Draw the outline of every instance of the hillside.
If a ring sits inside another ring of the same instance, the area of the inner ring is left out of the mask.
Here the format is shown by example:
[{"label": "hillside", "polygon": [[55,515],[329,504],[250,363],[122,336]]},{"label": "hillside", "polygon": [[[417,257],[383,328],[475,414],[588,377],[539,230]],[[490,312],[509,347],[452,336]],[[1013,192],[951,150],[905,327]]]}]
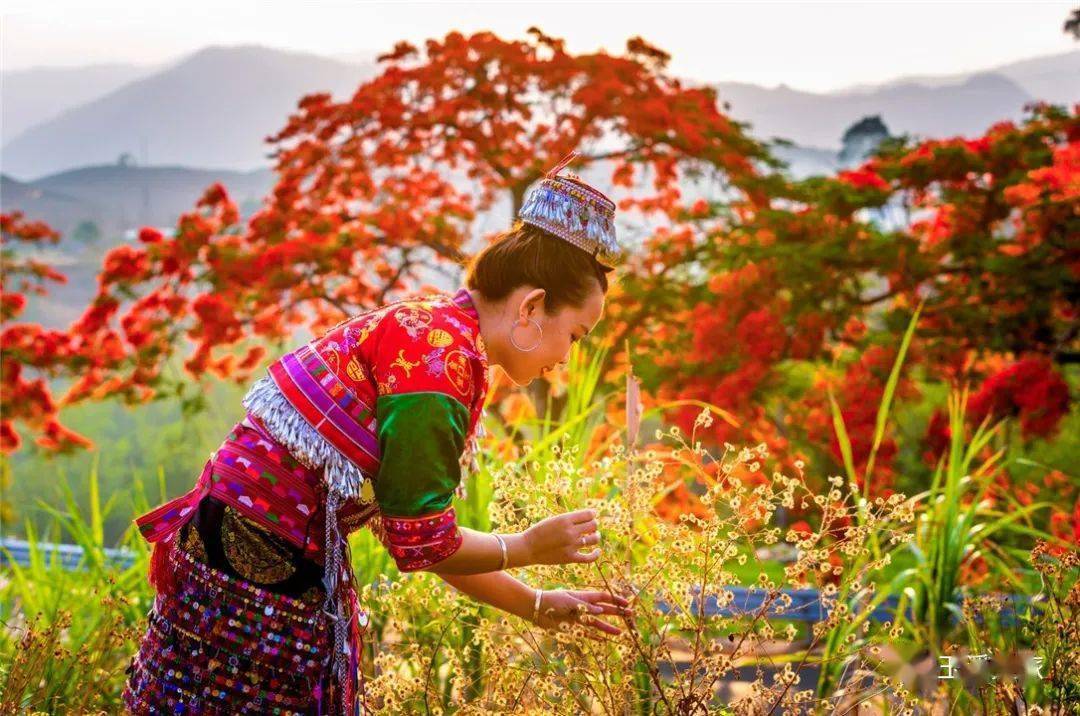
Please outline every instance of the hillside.
[{"label": "hillside", "polygon": [[38,67],[0,72],[0,90],[4,98],[0,110],[0,145],[5,144],[27,129],[53,118],[62,112],[96,99],[155,71],[156,67],[126,64],[104,64],[79,67]]},{"label": "hillside", "polygon": [[280,129],[303,95],[326,90],[338,97],[352,92],[372,69],[310,55],[249,46],[206,48],[161,71],[135,81],[30,129],[4,145],[2,156],[5,174],[24,180],[75,167],[114,162],[126,152],[145,164],[164,165],[175,164],[246,171],[269,165],[264,137]]},{"label": "hillside", "polygon": [[[1080,50],[1076,50],[1017,61],[985,69],[981,72],[1001,75],[1013,81],[1035,99],[1063,105],[1070,105],[1080,101]],[[959,74],[905,76],[885,83],[854,86],[839,93],[860,93],[885,87],[914,83],[932,87],[962,83],[976,73],[957,73]]]},{"label": "hillside", "polygon": [[[332,58],[252,46],[208,48],[72,107],[55,117],[38,116],[39,123],[5,143],[0,153],[4,173],[23,180],[82,166],[116,162],[124,152],[146,165],[180,165],[246,171],[270,165],[264,137],[280,129],[303,94],[326,90],[343,99],[376,70],[372,53],[354,53]],[[752,132],[762,138],[782,137],[802,146],[838,149],[843,129],[862,116],[880,115],[895,132],[939,136],[980,133],[999,119],[1021,117],[1024,104],[1039,97],[1062,103],[1080,101],[1080,51],[1010,63],[984,72],[946,76],[906,78],[829,93],[810,93],[781,86],[770,88],[735,81],[715,84],[734,118],[752,123]],[[10,91],[5,83],[5,112],[22,111],[24,93]],[[58,86],[55,102],[69,102],[84,96]],[[86,88],[94,86],[94,68],[86,68]],[[65,88],[74,81],[77,70],[65,71]],[[4,83],[15,73],[4,73]]]},{"label": "hillside", "polygon": [[0,176],[0,208],[4,211],[21,210],[30,218],[47,222],[62,235],[61,242],[42,251],[16,246],[19,251],[35,251],[35,256],[54,265],[68,276],[68,284],[51,287],[49,296],[34,298],[23,320],[38,321],[50,327],[61,327],[77,317],[93,296],[102,255],[110,248],[131,239],[138,226],[147,225],[172,228],[182,212],[190,211],[206,187],[218,180],[225,185],[245,216],[253,212],[272,186],[273,176],[268,169],[247,173],[174,167],[147,167],[107,165],[87,167],[44,177],[34,182],[20,182],[5,175]]},{"label": "hillside", "polygon": [[894,132],[928,136],[970,135],[980,133],[993,123],[1003,119],[1021,117],[1024,104],[1033,98],[1017,84],[1003,75],[983,74],[964,79],[957,83],[931,87],[913,82],[841,94],[818,94],[781,87],[770,89],[743,83],[723,83],[716,85],[721,101],[728,103],[732,117],[752,123],[752,133],[763,138],[782,137],[804,146],[837,148],[845,128],[860,117],[879,114]]}]

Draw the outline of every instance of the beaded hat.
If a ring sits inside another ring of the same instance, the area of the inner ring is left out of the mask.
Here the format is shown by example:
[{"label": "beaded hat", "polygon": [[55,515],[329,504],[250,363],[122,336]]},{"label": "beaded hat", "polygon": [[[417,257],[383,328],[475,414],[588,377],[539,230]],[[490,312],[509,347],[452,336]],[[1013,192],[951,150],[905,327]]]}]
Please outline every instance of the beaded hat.
[{"label": "beaded hat", "polygon": [[579,153],[575,150],[571,152],[543,177],[527,197],[517,215],[522,221],[539,227],[579,247],[594,257],[599,264],[613,269],[623,261],[626,255],[617,242],[614,223],[615,202],[571,173],[564,177],[557,174]]}]

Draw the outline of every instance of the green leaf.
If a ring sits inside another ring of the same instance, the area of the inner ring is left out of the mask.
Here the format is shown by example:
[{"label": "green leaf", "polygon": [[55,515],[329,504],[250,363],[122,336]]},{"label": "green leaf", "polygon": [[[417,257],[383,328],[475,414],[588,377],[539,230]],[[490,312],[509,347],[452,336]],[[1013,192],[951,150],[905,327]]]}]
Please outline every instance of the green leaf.
[{"label": "green leaf", "polygon": [[865,495],[865,486],[869,484],[877,454],[884,437],[888,415],[891,407],[903,365],[923,307],[924,302],[920,302],[913,315],[905,332],[884,389],[883,395],[877,411],[873,442],[868,458],[864,474],[864,497]]}]

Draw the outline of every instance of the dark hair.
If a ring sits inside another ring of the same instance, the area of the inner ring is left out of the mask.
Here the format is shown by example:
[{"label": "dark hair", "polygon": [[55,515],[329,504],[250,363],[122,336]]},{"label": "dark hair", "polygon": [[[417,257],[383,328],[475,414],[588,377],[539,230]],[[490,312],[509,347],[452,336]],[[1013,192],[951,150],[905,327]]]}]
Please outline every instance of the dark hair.
[{"label": "dark hair", "polygon": [[500,301],[521,285],[529,285],[545,289],[544,311],[550,314],[555,313],[564,305],[582,307],[594,281],[598,283],[602,292],[606,294],[608,287],[607,273],[613,270],[603,266],[584,250],[540,228],[518,220],[511,228],[502,234],[469,261],[466,272],[466,286],[481,293],[487,300]]}]

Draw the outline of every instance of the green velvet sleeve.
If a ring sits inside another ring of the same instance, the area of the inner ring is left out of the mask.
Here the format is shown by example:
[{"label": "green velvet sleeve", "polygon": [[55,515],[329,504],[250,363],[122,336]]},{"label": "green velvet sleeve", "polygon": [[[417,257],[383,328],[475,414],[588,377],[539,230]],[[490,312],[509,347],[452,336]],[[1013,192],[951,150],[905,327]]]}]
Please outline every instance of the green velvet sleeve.
[{"label": "green velvet sleeve", "polygon": [[440,511],[449,506],[461,478],[459,459],[464,450],[470,417],[468,409],[459,401],[448,395],[435,391],[384,395],[378,398],[376,408],[381,462],[375,485],[375,496],[381,512],[389,516],[417,516]]}]

